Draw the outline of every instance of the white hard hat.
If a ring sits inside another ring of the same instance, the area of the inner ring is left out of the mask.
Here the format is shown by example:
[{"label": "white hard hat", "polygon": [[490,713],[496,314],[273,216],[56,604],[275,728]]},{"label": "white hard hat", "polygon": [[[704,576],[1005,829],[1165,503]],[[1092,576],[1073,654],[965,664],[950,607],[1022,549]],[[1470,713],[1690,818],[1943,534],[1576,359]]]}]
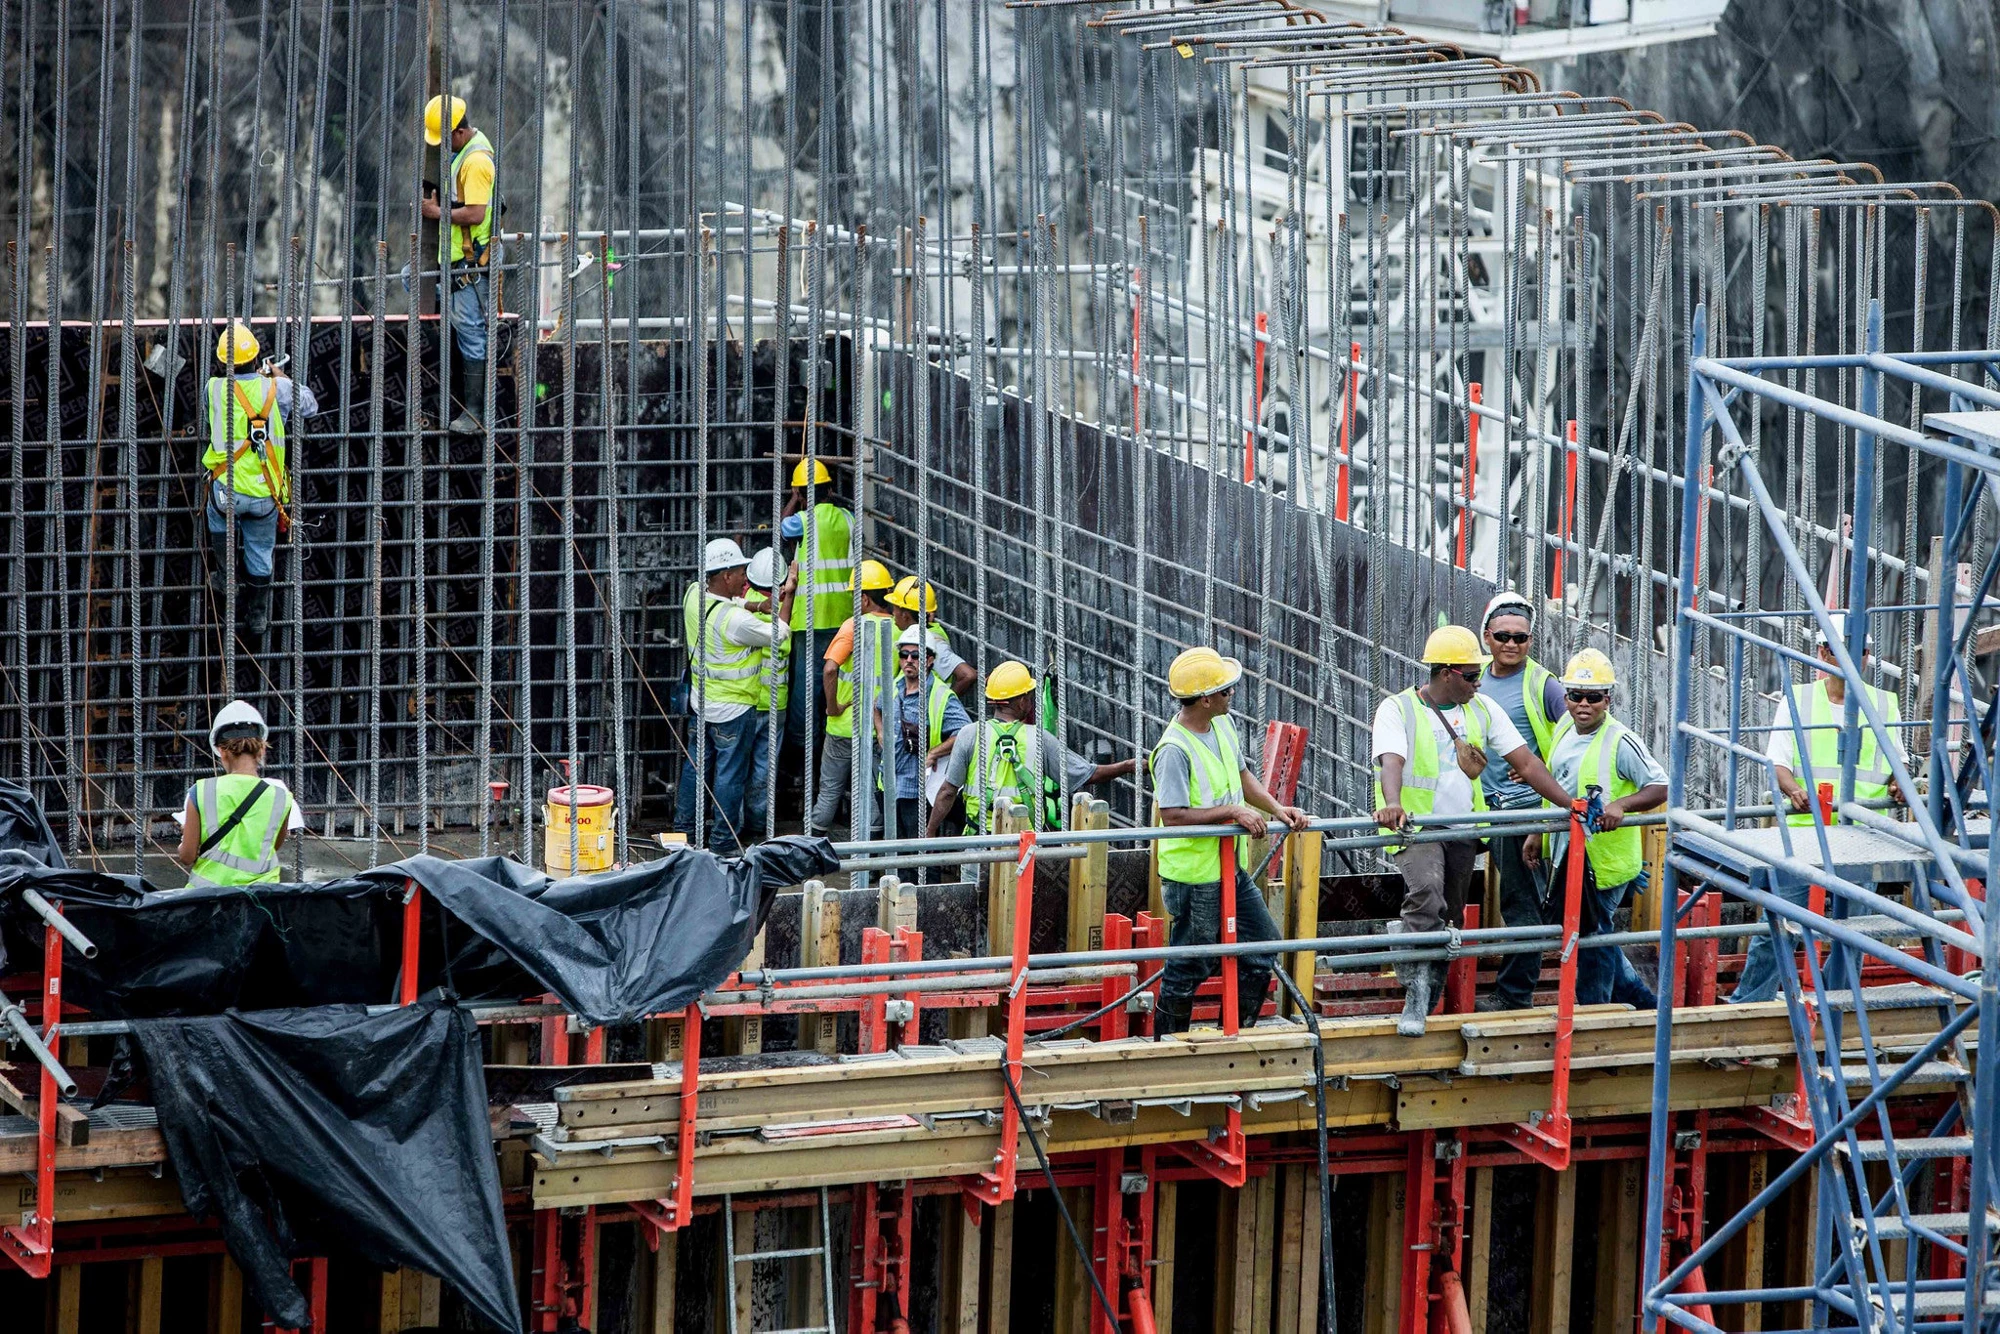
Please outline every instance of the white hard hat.
[{"label": "white hard hat", "polygon": [[704,573],[709,574],[745,566],[749,563],[737,542],[729,538],[717,538],[709,541],[705,549]]},{"label": "white hard hat", "polygon": [[[1832,617],[1839,637],[1844,644],[1848,635],[1848,620],[1845,612],[1833,612]],[[1825,629],[1816,625],[1814,639],[1815,645],[1820,647],[1827,646],[1829,642]],[[1873,641],[1872,630],[1864,634],[1864,652],[1873,652]]]},{"label": "white hard hat", "polygon": [[1535,618],[1533,605],[1520,593],[1510,590],[1501,590],[1490,599],[1481,617],[1480,625],[1482,632],[1492,619],[1499,615],[1517,615],[1528,621],[1532,630]]},{"label": "white hard hat", "polygon": [[211,724],[210,736],[211,748],[218,746],[224,741],[249,737],[264,741],[268,735],[268,726],[262,714],[252,705],[240,699],[231,702],[218,711]]},{"label": "white hard hat", "polygon": [[778,581],[777,572],[782,566],[776,549],[766,548],[755,554],[748,563],[748,581],[754,586],[764,589],[772,589]]},{"label": "white hard hat", "polygon": [[[899,648],[916,646],[922,643],[919,624],[913,623],[900,631],[896,643]],[[935,645],[927,645],[928,651],[935,653]]]}]

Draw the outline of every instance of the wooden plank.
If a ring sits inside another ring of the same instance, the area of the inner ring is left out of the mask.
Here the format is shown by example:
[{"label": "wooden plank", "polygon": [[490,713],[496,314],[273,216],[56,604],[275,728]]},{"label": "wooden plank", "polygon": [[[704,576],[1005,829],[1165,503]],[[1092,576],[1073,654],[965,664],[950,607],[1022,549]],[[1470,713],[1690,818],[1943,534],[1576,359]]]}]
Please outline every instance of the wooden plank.
[{"label": "wooden plank", "polygon": [[1466,1284],[1471,1334],[1486,1334],[1491,1262],[1493,1180],[1493,1168],[1475,1168],[1472,1172],[1472,1216],[1470,1221],[1469,1256]]},{"label": "wooden plank", "polygon": [[[812,880],[805,883],[800,932],[802,966],[837,965],[840,961],[840,934],[841,912],[838,898],[829,892],[822,881]],[[834,1016],[801,1016],[800,1047],[832,1054],[836,1051],[837,1021]]]},{"label": "wooden plank", "polygon": [[[1286,855],[1285,880],[1287,892],[1285,929],[1290,939],[1313,939],[1318,935],[1318,914],[1324,835],[1316,830],[1293,835]],[[1316,957],[1308,951],[1294,955],[1290,964],[1291,975],[1301,994],[1309,999],[1314,995]],[[1292,1014],[1295,1009],[1288,995],[1280,998],[1280,1014]]]},{"label": "wooden plank", "polygon": [[[1068,949],[1077,951],[1102,949],[1103,945],[1103,921],[1108,883],[1108,843],[1085,844],[1085,855],[1069,864],[1069,895],[1066,939]],[[1074,800],[1071,828],[1077,830],[1095,830],[1109,828],[1108,802],[1079,793]]]},{"label": "wooden plank", "polygon": [[1151,1279],[1153,1309],[1157,1328],[1171,1331],[1174,1326],[1174,1289],[1176,1266],[1178,1183],[1161,1181],[1155,1186],[1154,1263]]},{"label": "wooden plank", "polygon": [[1014,1203],[1009,1201],[992,1208],[991,1226],[987,1228],[984,1285],[985,1299],[983,1304],[984,1324],[982,1334],[1011,1334],[1011,1286],[1013,1267]]},{"label": "wooden plank", "polygon": [[1236,1257],[1242,1243],[1239,1233],[1239,1223],[1246,1212],[1241,1190],[1219,1189],[1214,1219],[1215,1245],[1211,1259],[1213,1267],[1210,1329],[1243,1329],[1247,1322],[1247,1300],[1243,1319],[1238,1318],[1237,1268]]},{"label": "wooden plank", "polygon": [[[721,1052],[731,1055],[753,1055],[762,1051],[763,1018],[760,1014],[724,1018],[721,1028]],[[748,954],[739,966],[739,971],[753,971],[763,967],[765,948],[765,931],[760,929]]]},{"label": "wooden plank", "polygon": [[659,1234],[657,1251],[653,1256],[651,1268],[650,1324],[644,1334],[675,1334],[675,1291],[677,1280],[678,1232]]},{"label": "wooden plank", "polygon": [[[1013,923],[1018,886],[1017,864],[1014,859],[990,864],[988,882],[988,955],[1011,955]],[[1027,826],[1027,809],[1019,805],[1009,805],[999,812],[996,827],[999,833],[1014,834]]]},{"label": "wooden plank", "polygon": [[387,1271],[381,1276],[378,1300],[378,1334],[398,1334],[406,1327],[403,1317],[403,1270]]},{"label": "wooden plank", "polygon": [[[1766,1230],[1768,1211],[1760,1211],[1746,1225],[1737,1241],[1742,1253],[1741,1271],[1744,1288],[1764,1287]],[[1743,1156],[1744,1203],[1758,1194],[1769,1184],[1769,1154],[1755,1153]],[[1738,1328],[1745,1331],[1760,1331],[1763,1326],[1763,1303],[1747,1303],[1737,1309]],[[1711,1170],[1716,1159],[1710,1157]]]},{"label": "wooden plank", "polygon": [[1592,1247],[1597,1257],[1593,1327],[1599,1334],[1630,1334],[1637,1316],[1644,1165],[1636,1161],[1622,1160],[1601,1163],[1598,1224]]},{"label": "wooden plank", "polygon": [[1278,1169],[1277,1275],[1275,1297],[1275,1334],[1301,1334],[1300,1314],[1301,1298],[1300,1266],[1304,1244],[1304,1219],[1303,1208],[1308,1170],[1300,1166],[1285,1166]]},{"label": "wooden plank", "polygon": [[1320,1329],[1321,1273],[1321,1251],[1322,1237],[1320,1223],[1322,1181],[1316,1166],[1301,1170],[1305,1182],[1303,1251],[1301,1257],[1300,1334],[1313,1334]]},{"label": "wooden plank", "polygon": [[1363,1334],[1396,1334],[1399,1330],[1400,1292],[1406,1177],[1400,1172],[1370,1175],[1370,1200],[1364,1291]]},{"label": "wooden plank", "polygon": [[1535,1220],[1537,1241],[1531,1287],[1530,1334],[1569,1334],[1575,1238],[1574,1231],[1577,1172],[1573,1170],[1559,1173],[1541,1172]]},{"label": "wooden plank", "polygon": [[[37,1118],[39,1109],[39,1066],[0,1066],[0,1101],[30,1119]],[[91,1129],[88,1112],[85,1108],[59,1100],[57,1104],[56,1138],[59,1145],[80,1147],[89,1144]]]},{"label": "wooden plank", "polygon": [[216,1299],[214,1307],[214,1334],[240,1334],[243,1322],[243,1274],[233,1258],[225,1254],[219,1257],[217,1263]]},{"label": "wooden plank", "polygon": [[[1250,1265],[1251,1301],[1248,1329],[1261,1331],[1270,1329],[1274,1288],[1277,1179],[1274,1174],[1267,1172],[1246,1182],[1245,1192],[1254,1202],[1254,1226],[1251,1244],[1252,1261]],[[1242,1264],[1241,1253],[1237,1260]]]},{"label": "wooden plank", "polygon": [[914,930],[918,927],[918,887],[914,882],[906,883],[894,875],[885,875],[877,883],[877,928],[892,935],[899,928]]},{"label": "wooden plank", "polygon": [[65,1265],[57,1269],[56,1334],[79,1334],[81,1310],[83,1265]]},{"label": "wooden plank", "polygon": [[944,1209],[944,1241],[941,1254],[939,1334],[979,1334],[980,1284],[984,1229],[969,1217],[956,1200],[947,1200]]},{"label": "wooden plank", "polygon": [[128,1327],[136,1334],[161,1334],[164,1261],[159,1257],[145,1257],[133,1264],[133,1307]]},{"label": "wooden plank", "polygon": [[[1094,1300],[1088,1276],[1066,1231],[1058,1224],[1055,1230],[1055,1271],[1054,1334],[1085,1334],[1089,1327],[1089,1303]],[[1093,1189],[1087,1187],[1069,1187],[1062,1190],[1063,1201],[1089,1244]]]}]

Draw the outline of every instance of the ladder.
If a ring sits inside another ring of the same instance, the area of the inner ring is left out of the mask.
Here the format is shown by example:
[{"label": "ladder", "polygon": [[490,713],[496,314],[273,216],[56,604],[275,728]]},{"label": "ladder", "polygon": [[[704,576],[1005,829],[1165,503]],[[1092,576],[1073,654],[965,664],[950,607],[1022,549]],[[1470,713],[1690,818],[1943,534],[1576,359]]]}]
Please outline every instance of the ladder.
[{"label": "ladder", "polygon": [[[734,1242],[733,1196],[724,1193],[722,1200],[723,1229],[730,1290],[724,1296],[730,1334],[835,1334],[833,1280],[830,1258],[830,1213],[827,1187],[818,1189],[818,1240],[814,1245],[738,1254]],[[815,1257],[818,1265],[827,1324],[759,1331],[753,1329],[739,1332],[735,1281],[738,1265],[753,1265],[760,1261],[779,1261]]]}]

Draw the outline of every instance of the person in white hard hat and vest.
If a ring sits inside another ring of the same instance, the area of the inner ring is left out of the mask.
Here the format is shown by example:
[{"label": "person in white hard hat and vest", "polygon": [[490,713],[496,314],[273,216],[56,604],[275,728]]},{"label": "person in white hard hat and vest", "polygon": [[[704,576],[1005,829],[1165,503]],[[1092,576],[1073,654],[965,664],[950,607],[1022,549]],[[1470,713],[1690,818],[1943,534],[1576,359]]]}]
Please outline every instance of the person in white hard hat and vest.
[{"label": "person in white hard hat and vest", "polygon": [[[1238,824],[1251,837],[1263,836],[1272,817],[1299,831],[1310,822],[1303,809],[1278,803],[1247,765],[1245,753],[1229,713],[1234,690],[1243,673],[1242,663],[1205,646],[1185,650],[1170,665],[1167,685],[1180,706],[1150,756],[1149,770],[1163,826]],[[1170,946],[1213,944],[1221,941],[1221,837],[1162,838],[1157,849],[1163,903],[1171,918]],[[1167,963],[1155,1017],[1155,1035],[1163,1036],[1187,1030],[1197,987],[1221,970],[1220,959],[1176,957]],[[1279,940],[1282,936],[1252,878],[1248,837],[1236,837],[1236,937],[1243,941]],[[1255,1023],[1265,1001],[1276,957],[1271,955],[1239,956],[1237,972],[1238,1020],[1245,1027]]]},{"label": "person in white hard hat and vest", "polygon": [[692,839],[695,831],[697,787],[708,790],[708,847],[721,855],[738,851],[747,831],[746,796],[768,716],[757,708],[764,686],[761,670],[764,654],[784,632],[769,616],[756,616],[744,606],[749,562],[734,539],[711,539],[704,553],[705,584],[690,584],[684,598],[683,621],[689,668],[689,706],[692,714],[706,721],[703,764],[699,775],[695,766],[696,728],[691,723],[677,795],[676,826]]},{"label": "person in white hard hat and vest", "polygon": [[[820,681],[826,733],[818,773],[818,786],[809,832],[823,835],[834,829],[851,796],[857,683],[869,701],[881,700],[895,689],[895,625],[884,597],[896,583],[887,568],[877,560],[865,559],[855,573],[846,596],[851,608],[856,591],[860,594],[861,617],[845,619],[827,648]],[[874,822],[873,811],[853,820],[854,827],[867,830]],[[863,782],[863,793],[875,791],[873,779]],[[875,768],[880,771],[882,758],[878,753]]]},{"label": "person in white hard hat and vest", "polygon": [[187,794],[176,861],[190,872],[189,889],[274,883],[282,879],[280,855],[290,829],[303,824],[285,786],[278,779],[262,777],[259,771],[267,750],[268,726],[258,709],[238,699],[217,712],[211,724],[210,745],[223,773],[197,782]]},{"label": "person in white hard hat and vest", "polygon": [[891,838],[914,838],[922,827],[921,798],[931,765],[949,751],[953,739],[972,722],[948,684],[936,672],[936,649],[922,642],[916,626],[902,630],[896,638],[897,684],[891,698],[877,701],[873,714],[882,747],[893,750],[895,779],[894,808],[895,826]]},{"label": "person in white hard hat and vest", "polygon": [[[1466,815],[1487,809],[1480,777],[1493,759],[1511,765],[1528,787],[1549,801],[1567,804],[1567,796],[1505,713],[1477,693],[1486,661],[1477,639],[1463,626],[1446,625],[1429,634],[1420,661],[1430,669],[1427,682],[1387,697],[1374,713],[1372,742],[1377,823],[1390,833],[1403,832],[1409,817]],[[1427,842],[1411,841],[1390,854],[1406,882],[1400,920],[1389,925],[1390,931],[1433,932],[1461,925],[1479,842],[1468,835]],[[1440,961],[1397,965],[1406,1001],[1396,1029],[1405,1036],[1421,1035],[1434,998],[1441,992],[1445,967]]]},{"label": "person in white hard hat and vest", "polygon": [[245,634],[258,638],[268,630],[275,546],[291,496],[286,420],[314,415],[320,406],[309,388],[277,373],[274,361],[260,358],[261,345],[247,325],[233,320],[220,333],[214,352],[220,371],[207,381],[203,405],[207,422],[207,445],[201,461],[207,475],[205,523],[211,558],[208,581],[219,607],[226,594],[229,575],[228,534],[232,521],[236,531],[236,573],[240,580],[237,609]]},{"label": "person in white hard hat and vest", "polygon": [[772,645],[761,657],[756,709],[765,714],[764,735],[757,747],[745,799],[747,829],[760,838],[768,826],[771,801],[774,739],[781,738],[786,728],[791,686],[790,662],[793,640],[788,628],[797,588],[797,566],[786,567],[777,548],[764,548],[751,558],[746,572],[749,594],[746,609],[773,628]]},{"label": "person in white hard hat and vest", "polygon": [[[420,206],[423,217],[440,225],[440,265],[452,338],[453,401],[459,406],[448,427],[453,434],[476,435],[483,433],[488,370],[487,312],[492,235],[496,214],[497,157],[485,134],[466,123],[467,103],[459,97],[434,96],[426,103],[423,139],[435,149],[449,139],[452,154],[446,175],[451,187],[446,200],[429,183]],[[411,283],[411,270],[407,265],[402,273],[406,287]]]},{"label": "person in white hard hat and vest", "polygon": [[[780,537],[794,542],[793,559],[805,595],[796,599],[790,618],[794,643],[790,653],[794,695],[802,699],[817,691],[830,643],[853,610],[852,512],[835,502],[834,475],[824,461],[802,458],[791,473],[791,490],[781,512]],[[787,736],[803,753],[807,753],[806,708],[800,707],[787,717]]]},{"label": "person in white hard hat and vest", "polygon": [[[1587,799],[1595,786],[1604,800],[1597,831],[1586,836],[1579,935],[1586,938],[1614,931],[1614,916],[1629,895],[1644,885],[1646,876],[1642,829],[1624,822],[1631,814],[1660,805],[1667,797],[1667,776],[1638,737],[1609,713],[1616,673],[1609,657],[1590,647],[1571,657],[1561,677],[1567,709],[1552,738],[1548,767],[1571,797]],[[1622,1003],[1641,1009],[1656,1008],[1656,996],[1620,948],[1602,947],[1580,950],[1575,993],[1577,1004]],[[1560,902],[1568,876],[1567,857],[1576,855],[1566,832],[1531,840],[1528,857],[1540,861],[1547,842],[1546,858],[1553,866],[1546,917],[1561,921]]]},{"label": "person in white hard hat and vest", "polygon": [[1005,805],[1026,807],[1037,829],[1060,829],[1066,826],[1061,799],[1065,775],[1071,792],[1131,774],[1136,768],[1136,758],[1098,766],[1067,748],[1051,731],[1037,724],[1039,684],[1025,664],[1012,660],[999,663],[988,676],[985,693],[993,714],[986,721],[958,733],[946,762],[942,786],[929,817],[926,837],[938,836],[962,794],[966,827],[979,834],[997,832],[996,812]]},{"label": "person in white hard hat and vest", "polygon": [[[1790,685],[1781,693],[1764,749],[1774,765],[1779,788],[1791,811],[1786,822],[1804,830],[1814,825],[1820,785],[1830,785],[1834,800],[1829,824],[1836,823],[1844,754],[1852,747],[1856,756],[1853,800],[1865,804],[1907,800],[1893,781],[1890,763],[1858,705],[1856,732],[1845,732],[1847,684],[1823,629],[1815,629],[1816,656],[1828,666],[1803,690]],[[1743,1002],[1773,999],[1779,988],[1775,954],[1768,934],[1752,935],[1742,974],[1729,1000]],[[1890,728],[1895,757],[1906,756],[1895,727],[1900,723],[1899,699],[1893,692],[1862,683],[1862,688]],[[1804,907],[1810,888],[1793,877],[1780,877],[1772,891]],[[1865,635],[1859,665],[1865,673],[1874,666],[1872,633]],[[1846,641],[1847,616],[1835,613],[1835,631]],[[1795,850],[1814,834],[1793,834]],[[1798,744],[1801,734],[1806,742],[1803,757]],[[1792,700],[1798,703],[1796,723]]]},{"label": "person in white hard hat and vest", "polygon": [[[938,606],[936,589],[926,581],[922,589],[922,618],[931,647],[936,655],[934,671],[957,694],[964,698],[978,682],[978,674],[975,668],[953,650],[947,628],[935,618]],[[919,624],[918,577],[911,575],[900,580],[885,599],[899,632]]]},{"label": "person in white hard hat and vest", "polygon": [[[1536,620],[1534,607],[1518,593],[1505,589],[1490,600],[1482,617],[1482,637],[1489,659],[1478,693],[1505,714],[1519,733],[1531,742],[1538,757],[1547,763],[1555,728],[1565,716],[1564,693],[1554,674],[1532,657],[1530,650]],[[1501,921],[1482,925],[1535,925],[1541,923],[1547,883],[1522,858],[1527,836],[1505,837],[1496,832],[1487,842],[1498,875]],[[1494,992],[1476,1002],[1480,1011],[1512,1010],[1531,1006],[1541,960],[1531,953],[1499,957]],[[1488,807],[1495,810],[1531,809],[1542,805],[1542,798],[1509,766],[1490,765],[1480,777]]]}]

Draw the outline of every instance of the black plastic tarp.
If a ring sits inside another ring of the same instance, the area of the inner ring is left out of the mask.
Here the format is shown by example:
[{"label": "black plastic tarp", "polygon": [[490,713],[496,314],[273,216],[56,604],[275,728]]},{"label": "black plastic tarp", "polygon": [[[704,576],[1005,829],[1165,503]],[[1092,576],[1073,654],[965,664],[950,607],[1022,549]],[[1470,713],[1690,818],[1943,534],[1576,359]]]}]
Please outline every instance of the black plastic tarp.
[{"label": "black plastic tarp", "polygon": [[420,856],[333,882],[163,891],[138,878],[19,864],[0,864],[0,895],[7,952],[18,958],[36,957],[42,925],[19,901],[18,888],[28,886],[62,902],[70,918],[99,948],[95,960],[65,956],[65,998],[99,1018],[142,1018],[394,1000],[400,967],[404,887],[412,879],[426,891],[418,983],[424,993],[442,987],[465,999],[513,998],[550,991],[590,1024],[621,1023],[682,1006],[726,978],[746,955],[779,889],[834,870],[837,862],[826,840],[791,837],[762,843],[727,861],[693,848],[615,871],[558,881],[501,857],[452,861]]},{"label": "black plastic tarp", "polygon": [[61,848],[40,807],[27,788],[8,780],[0,779],[0,854],[7,854],[24,853],[29,858],[46,866],[60,868],[67,864]]},{"label": "black plastic tarp", "polygon": [[488,1117],[477,1028],[471,1013],[455,1005],[427,1002],[372,1016],[352,1005],[134,1022],[134,1035],[148,1067],[162,1134],[189,1213],[214,1219],[263,1306],[282,1328],[308,1326],[309,1305],[289,1275],[290,1259],[349,1252],[385,1269],[406,1266],[437,1276],[493,1327],[514,1334],[521,1330]]}]

